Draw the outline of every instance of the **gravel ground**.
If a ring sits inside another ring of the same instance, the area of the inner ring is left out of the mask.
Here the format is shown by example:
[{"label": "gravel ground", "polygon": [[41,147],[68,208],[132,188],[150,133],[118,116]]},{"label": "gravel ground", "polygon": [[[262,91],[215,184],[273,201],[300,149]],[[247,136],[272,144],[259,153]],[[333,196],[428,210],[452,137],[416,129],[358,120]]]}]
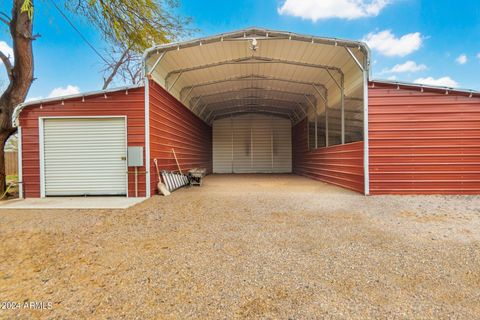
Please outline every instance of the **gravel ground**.
[{"label": "gravel ground", "polygon": [[96,210],[0,211],[0,240],[2,244],[0,255],[0,301],[40,301],[53,303],[52,310],[0,310],[0,318],[97,319],[177,319],[198,318],[229,319],[233,318],[308,319],[382,318],[389,319],[480,319],[480,196],[387,196],[367,197],[339,188],[293,175],[207,176],[204,186],[179,190],[168,197],[157,196],[127,210]]}]

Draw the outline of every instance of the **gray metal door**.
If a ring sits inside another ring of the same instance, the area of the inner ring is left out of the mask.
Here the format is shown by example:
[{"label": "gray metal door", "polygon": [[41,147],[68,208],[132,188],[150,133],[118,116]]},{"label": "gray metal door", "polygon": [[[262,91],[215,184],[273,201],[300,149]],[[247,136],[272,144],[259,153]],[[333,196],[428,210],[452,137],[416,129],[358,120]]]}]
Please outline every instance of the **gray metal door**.
[{"label": "gray metal door", "polygon": [[213,124],[213,169],[214,173],[290,173],[292,169],[291,134],[291,124],[290,120],[273,116],[254,114],[250,114],[217,120]]}]

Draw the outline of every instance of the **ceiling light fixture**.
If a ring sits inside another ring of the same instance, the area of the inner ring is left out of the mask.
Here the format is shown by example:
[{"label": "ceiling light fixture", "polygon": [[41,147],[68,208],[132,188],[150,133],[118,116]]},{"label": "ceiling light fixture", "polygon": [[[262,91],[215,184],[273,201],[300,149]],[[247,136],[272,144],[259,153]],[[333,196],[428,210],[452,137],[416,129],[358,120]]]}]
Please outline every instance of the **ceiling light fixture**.
[{"label": "ceiling light fixture", "polygon": [[251,50],[256,51],[258,48],[258,42],[256,38],[253,38],[251,41]]}]

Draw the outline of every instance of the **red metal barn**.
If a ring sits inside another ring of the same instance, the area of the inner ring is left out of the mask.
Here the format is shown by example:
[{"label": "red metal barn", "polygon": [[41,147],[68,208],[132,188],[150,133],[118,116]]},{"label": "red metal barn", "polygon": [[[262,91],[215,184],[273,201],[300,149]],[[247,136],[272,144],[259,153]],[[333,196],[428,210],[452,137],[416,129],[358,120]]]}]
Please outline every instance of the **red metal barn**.
[{"label": "red metal barn", "polygon": [[156,193],[157,178],[153,160],[157,159],[161,170],[177,170],[172,149],[177,153],[183,171],[197,167],[206,168],[208,173],[292,173],[327,182],[365,194],[480,194],[480,92],[369,80],[370,54],[366,45],[360,42],[308,36],[254,28],[190,41],[153,47],[145,52],[145,85],[26,103],[17,108],[14,118],[19,127],[20,145],[19,159],[21,195],[25,197],[112,195],[148,197]]},{"label": "red metal barn", "polygon": [[[144,86],[136,88],[126,88],[77,96],[65,99],[53,99],[25,105],[19,116],[19,178],[24,197],[31,198],[48,196],[109,194],[135,196],[134,173],[125,166],[126,149],[130,146],[145,147]],[[145,167],[138,168],[138,196],[146,196]],[[109,161],[106,165],[115,168],[105,176],[105,158]],[[102,179],[113,186],[103,185]],[[109,142],[116,147],[108,146]]]}]

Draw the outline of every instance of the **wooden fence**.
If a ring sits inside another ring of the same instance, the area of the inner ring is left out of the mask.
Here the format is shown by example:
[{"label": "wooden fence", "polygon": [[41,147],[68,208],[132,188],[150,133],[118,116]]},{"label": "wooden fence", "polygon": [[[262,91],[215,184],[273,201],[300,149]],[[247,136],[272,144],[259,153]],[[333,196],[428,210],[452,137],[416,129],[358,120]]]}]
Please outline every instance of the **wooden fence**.
[{"label": "wooden fence", "polygon": [[15,151],[6,151],[5,154],[5,167],[6,175],[17,175],[18,173],[18,153]]}]

